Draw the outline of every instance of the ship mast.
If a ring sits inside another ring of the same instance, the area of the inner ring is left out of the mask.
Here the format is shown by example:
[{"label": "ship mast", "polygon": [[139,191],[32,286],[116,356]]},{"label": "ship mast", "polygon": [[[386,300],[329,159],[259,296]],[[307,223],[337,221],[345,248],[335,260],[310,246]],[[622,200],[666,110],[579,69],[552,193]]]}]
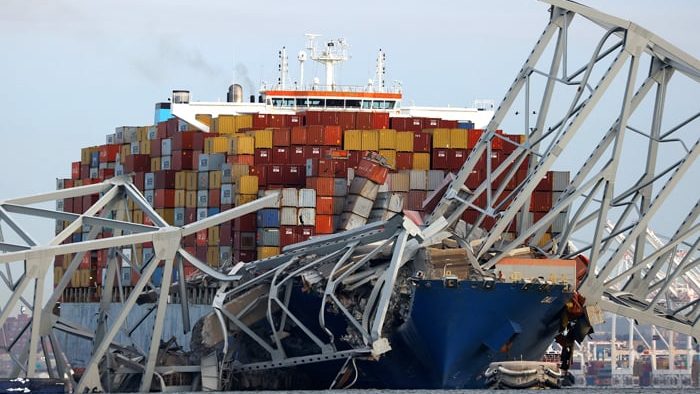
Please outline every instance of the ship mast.
[{"label": "ship mast", "polygon": [[324,65],[326,74],[325,90],[334,90],[335,86],[334,75],[334,67],[336,63],[341,63],[349,59],[347,52],[348,46],[345,40],[342,38],[327,41],[324,48],[321,50],[317,49],[315,43],[315,39],[321,35],[315,34],[306,34],[307,40],[307,48],[311,53],[311,59]]},{"label": "ship mast", "polygon": [[386,61],[386,54],[380,49],[377,56],[375,76],[375,82],[377,91],[381,92],[385,91]]}]

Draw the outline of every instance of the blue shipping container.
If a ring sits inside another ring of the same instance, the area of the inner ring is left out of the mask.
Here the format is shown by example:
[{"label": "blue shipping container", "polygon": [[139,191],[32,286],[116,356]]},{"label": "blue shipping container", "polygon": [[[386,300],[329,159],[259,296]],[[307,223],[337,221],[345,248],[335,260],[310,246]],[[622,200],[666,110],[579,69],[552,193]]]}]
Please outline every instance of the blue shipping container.
[{"label": "blue shipping container", "polygon": [[272,208],[268,208],[266,209],[262,209],[257,212],[257,225],[261,228],[276,227],[280,227],[280,210]]}]

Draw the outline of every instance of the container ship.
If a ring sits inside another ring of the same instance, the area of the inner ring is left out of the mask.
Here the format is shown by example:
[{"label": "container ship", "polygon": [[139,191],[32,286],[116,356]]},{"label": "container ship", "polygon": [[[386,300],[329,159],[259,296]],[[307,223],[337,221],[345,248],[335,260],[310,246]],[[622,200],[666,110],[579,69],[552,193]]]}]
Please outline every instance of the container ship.
[{"label": "container ship", "polygon": [[[174,90],[170,102],[156,103],[154,125],[117,127],[102,145],[82,148],[80,160],[72,163],[70,178],[57,180],[59,189],[91,184],[117,176],[130,176],[148,203],[171,226],[183,226],[254,200],[276,189],[281,195],[279,206],[260,210],[184,238],[181,246],[189,255],[222,272],[241,262],[259,274],[281,254],[292,253],[307,245],[351,234],[365,235],[399,225],[408,217],[417,225],[439,199],[446,183],[463,165],[494,112],[486,100],[473,108],[402,106],[402,88],[385,86],[385,54],[380,51],[374,78],[365,86],[341,86],[334,80],[334,67],[348,59],[345,40],[330,40],[318,46],[313,35],[299,55],[300,80],[290,83],[286,50],[279,51],[280,73],[277,83],[245,98],[241,85],[230,85],[226,102],[192,102],[187,90]],[[172,282],[186,283],[186,299],[174,291],[167,307],[177,312],[179,303],[188,303],[193,333],[183,333],[186,323],[176,316],[165,321],[164,340],[171,336],[187,359],[204,365],[209,354],[214,354],[215,373],[197,377],[186,372],[170,375],[204,389],[311,389],[339,387],[407,389],[484,388],[483,374],[491,361],[539,360],[555,338],[568,345],[588,332],[576,286],[588,269],[585,259],[559,260],[544,258],[550,235],[560,232],[567,214],[554,223],[537,248],[523,247],[502,260],[494,270],[483,271],[470,264],[466,247],[480,231],[470,231],[471,239],[460,239],[466,228],[490,229],[496,221],[474,222],[486,204],[486,193],[465,211],[451,237],[423,249],[397,273],[397,292],[391,298],[383,331],[388,347],[377,355],[341,359],[337,357],[276,366],[270,363],[267,338],[290,359],[306,357],[321,345],[308,338],[331,337],[330,345],[337,353],[354,347],[363,329],[348,323],[343,314],[359,316],[377,279],[370,270],[343,279],[341,302],[331,308],[314,278],[324,272],[297,272],[285,294],[296,317],[271,332],[255,322],[267,320],[254,304],[236,315],[247,321],[251,332],[232,327],[224,334],[211,328],[212,308],[220,283],[188,262],[174,272]],[[60,316],[93,328],[110,250],[87,252],[62,297]],[[569,173],[552,171],[540,182],[525,213],[502,234],[503,240],[513,240],[519,228],[542,217],[569,183]],[[475,190],[484,180],[486,166],[498,166],[523,140],[523,136],[499,131],[499,137],[464,185]],[[117,277],[126,298],[145,264],[155,254],[151,244],[120,250],[117,257],[123,263]],[[58,336],[74,370],[85,368],[89,350],[67,334]],[[99,196],[63,199],[58,209],[82,214]],[[326,79],[305,83],[303,70],[307,58],[325,65]],[[117,337],[146,349],[150,332],[133,330]],[[134,223],[153,224],[131,200],[126,215]],[[61,278],[73,255],[55,259],[54,278]],[[128,378],[113,379],[110,388],[138,390]],[[372,267],[381,267],[393,258],[387,251],[378,253]],[[527,173],[526,161],[506,190],[513,190]],[[147,319],[149,300],[143,297],[141,316],[130,316],[131,321]],[[163,280],[162,267],[157,268],[150,284],[157,289]],[[79,241],[90,229],[85,226],[72,237]],[[251,297],[254,291],[266,292],[265,287],[257,287],[240,297]]]}]

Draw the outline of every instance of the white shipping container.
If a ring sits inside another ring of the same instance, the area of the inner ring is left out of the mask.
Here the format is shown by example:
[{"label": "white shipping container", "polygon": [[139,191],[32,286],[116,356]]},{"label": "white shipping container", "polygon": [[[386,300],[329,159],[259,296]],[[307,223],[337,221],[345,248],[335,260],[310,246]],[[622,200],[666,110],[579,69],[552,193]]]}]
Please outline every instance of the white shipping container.
[{"label": "white shipping container", "polygon": [[281,192],[282,192],[281,202],[281,206],[286,207],[299,207],[299,198],[298,200],[299,193],[296,188],[283,188]]},{"label": "white shipping container", "polygon": [[220,200],[221,204],[233,204],[234,198],[234,194],[233,185],[229,184],[225,184],[221,186],[221,195]]},{"label": "white shipping container", "polygon": [[444,171],[440,170],[429,170],[428,177],[428,190],[434,191],[438,189],[441,185],[445,177]]},{"label": "white shipping container", "polygon": [[220,249],[220,262],[221,264],[230,263],[232,258],[232,250],[230,246],[221,246]]},{"label": "white shipping container", "polygon": [[316,189],[309,189],[305,188],[303,189],[299,189],[298,198],[298,206],[305,208],[316,208]]},{"label": "white shipping container", "polygon": [[389,191],[394,192],[408,192],[410,189],[410,178],[409,171],[402,171],[398,173],[390,173],[387,179],[388,179]]},{"label": "white shipping container", "polygon": [[372,181],[365,178],[357,177],[353,179],[353,180],[350,186],[350,194],[359,195],[363,196],[369,199],[374,200],[378,193],[379,189],[379,185]]},{"label": "white shipping container", "polygon": [[146,190],[150,190],[154,189],[154,173],[150,172],[144,174],[144,189]]},{"label": "white shipping container", "polygon": [[90,167],[89,176],[91,179],[95,179],[99,177],[99,175],[98,168],[91,168]]},{"label": "white shipping container", "polygon": [[170,156],[172,153],[172,140],[169,138],[161,140],[161,155],[164,156]]},{"label": "white shipping container", "polygon": [[154,191],[152,190],[145,190],[144,192],[144,196],[149,205],[152,206],[154,205]]},{"label": "white shipping container", "polygon": [[199,172],[197,176],[198,176],[197,184],[199,190],[204,190],[208,189],[209,181],[209,176],[208,172]]},{"label": "white shipping container", "polygon": [[300,208],[298,211],[298,225],[307,226],[314,226],[315,222],[316,210],[313,208]]},{"label": "white shipping container", "polygon": [[380,192],[374,201],[373,208],[373,210],[381,209],[382,210],[387,210],[388,208],[389,201],[389,197],[391,193],[387,192]]},{"label": "white shipping container", "polygon": [[552,223],[552,233],[554,233],[558,234],[563,232],[567,222],[568,222],[568,212],[560,212]]},{"label": "white shipping container", "polygon": [[570,173],[567,171],[552,171],[552,190],[560,192],[566,190],[566,189],[570,183]]},{"label": "white shipping container", "polygon": [[280,211],[280,225],[287,226],[296,226],[299,220],[297,213],[297,207],[282,207]]},{"label": "white shipping container", "polygon": [[208,214],[208,209],[206,208],[197,208],[197,220],[201,220],[207,218]]},{"label": "white shipping container", "polygon": [[149,126],[148,129],[147,136],[148,140],[155,140],[158,138],[157,131],[157,126],[153,125],[151,126]]},{"label": "white shipping container", "polygon": [[115,144],[116,138],[115,134],[113,133],[111,134],[107,134],[106,137],[106,144]]},{"label": "white shipping container", "polygon": [[370,214],[370,216],[367,221],[367,223],[371,223],[379,221],[386,221],[390,219],[398,213],[386,210],[378,209],[373,209]]},{"label": "white shipping container", "polygon": [[424,170],[410,170],[409,175],[410,179],[409,180],[409,185],[411,190],[428,190],[428,171]]},{"label": "white shipping container", "polygon": [[57,178],[56,181],[56,188],[57,190],[64,189],[64,179],[60,178]]},{"label": "white shipping container", "polygon": [[346,198],[345,207],[345,212],[350,212],[358,215],[364,218],[368,218],[373,206],[374,201],[361,196],[355,195],[350,195]]},{"label": "white shipping container", "polygon": [[385,181],[383,184],[379,185],[378,192],[380,193],[384,192],[388,192],[389,190],[388,181]]},{"label": "white shipping container", "polygon": [[179,207],[181,208],[175,208],[174,211],[174,225],[177,226],[184,226],[185,224],[185,208]]},{"label": "white shipping container", "polygon": [[343,178],[335,178],[334,181],[334,188],[333,195],[336,196],[343,196],[347,195],[348,188],[347,181]]},{"label": "white shipping container", "polygon": [[223,163],[221,168],[222,174],[222,183],[232,183],[232,169],[231,164],[227,163]]},{"label": "white shipping container", "polygon": [[138,142],[132,142],[130,146],[130,152],[132,155],[139,154],[140,154],[140,143]]},{"label": "white shipping container", "polygon": [[172,159],[171,161],[171,156],[163,156],[161,159],[161,170],[169,170],[173,167],[171,165]]},{"label": "white shipping container", "polygon": [[123,165],[119,164],[118,163],[115,167],[115,176],[119,176],[124,175],[124,169]]},{"label": "white shipping container", "polygon": [[351,213],[344,213],[340,218],[340,229],[345,230],[349,230],[363,226],[367,223],[367,219],[358,215]]},{"label": "white shipping container", "polygon": [[205,208],[208,207],[208,190],[201,190],[197,192],[197,207]]}]

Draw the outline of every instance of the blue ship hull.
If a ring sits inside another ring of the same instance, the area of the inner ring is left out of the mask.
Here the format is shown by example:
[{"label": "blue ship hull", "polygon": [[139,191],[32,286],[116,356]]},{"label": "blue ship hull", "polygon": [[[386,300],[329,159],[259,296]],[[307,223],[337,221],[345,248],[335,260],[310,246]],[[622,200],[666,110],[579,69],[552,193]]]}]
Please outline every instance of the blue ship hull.
[{"label": "blue ship hull", "polygon": [[[452,389],[485,388],[483,373],[491,362],[507,360],[536,360],[541,358],[559,330],[562,310],[573,295],[561,285],[547,286],[492,282],[489,289],[480,281],[461,281],[454,287],[446,287],[441,279],[416,281],[408,318],[395,328],[388,338],[392,349],[377,361],[356,360],[357,373],[350,372],[346,383],[354,381],[352,388],[397,389]],[[328,389],[343,365],[343,361],[330,361],[280,370],[275,376],[284,376],[285,384],[239,387],[246,389]],[[323,337],[320,327],[313,323],[318,321],[319,296],[295,290],[291,308],[311,330]],[[326,322],[338,339],[347,327],[343,318],[327,313]],[[341,350],[344,344],[336,339],[336,346]],[[257,381],[270,382],[269,376]],[[304,335],[297,331],[291,335]]]}]

